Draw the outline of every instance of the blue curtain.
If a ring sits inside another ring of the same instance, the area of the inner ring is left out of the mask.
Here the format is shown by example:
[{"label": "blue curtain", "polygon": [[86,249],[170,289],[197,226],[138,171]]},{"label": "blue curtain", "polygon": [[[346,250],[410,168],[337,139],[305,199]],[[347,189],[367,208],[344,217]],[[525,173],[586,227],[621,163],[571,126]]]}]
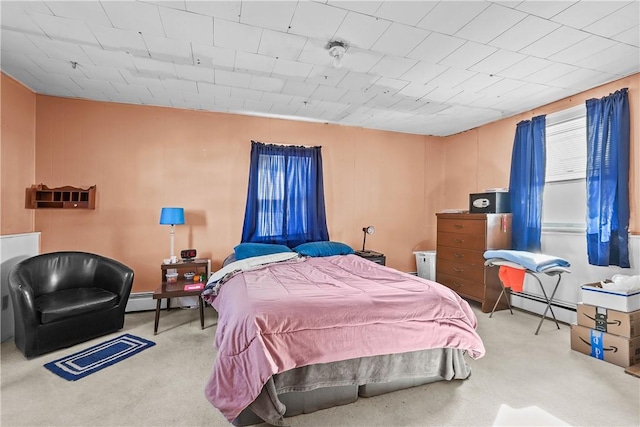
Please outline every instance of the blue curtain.
[{"label": "blue curtain", "polygon": [[300,244],[312,241],[325,241],[329,239],[326,221],[323,182],[321,147],[280,146],[252,141],[248,192],[242,236],[242,242],[275,243],[294,247]]},{"label": "blue curtain", "polygon": [[531,120],[523,121],[517,124],[512,154],[510,181],[509,186],[511,211],[513,216],[512,225],[512,248],[518,250],[540,252],[541,245],[542,202],[545,179],[546,155],[545,135],[546,117],[543,115],[535,117]]},{"label": "blue curtain", "polygon": [[588,260],[590,264],[601,266],[615,265],[626,268],[630,267],[628,245],[629,211],[629,191],[630,117],[627,87],[600,99],[590,99],[586,101],[587,113],[587,241]]}]

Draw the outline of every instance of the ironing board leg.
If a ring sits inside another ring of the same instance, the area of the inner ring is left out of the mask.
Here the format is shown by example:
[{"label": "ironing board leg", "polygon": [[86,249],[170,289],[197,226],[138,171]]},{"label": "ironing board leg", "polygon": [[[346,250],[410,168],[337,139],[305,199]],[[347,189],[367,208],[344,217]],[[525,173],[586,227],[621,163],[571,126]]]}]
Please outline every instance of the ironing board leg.
[{"label": "ironing board leg", "polygon": [[533,277],[535,277],[539,284],[543,294],[547,302],[547,305],[541,317],[541,319],[535,334],[536,336],[539,332],[540,328],[542,324],[545,319],[547,311],[550,311],[554,321],[558,329],[560,329],[558,322],[551,306],[554,297],[561,279],[561,274],[558,274],[558,279],[552,292],[550,298],[548,298],[545,290],[539,278],[532,274]]},{"label": "ironing board leg", "polygon": [[502,289],[498,298],[496,301],[492,310],[489,317],[491,318],[493,314],[496,309],[499,302],[503,295],[504,295],[510,311],[513,316],[513,313],[508,296],[503,283],[501,283],[502,287]]}]

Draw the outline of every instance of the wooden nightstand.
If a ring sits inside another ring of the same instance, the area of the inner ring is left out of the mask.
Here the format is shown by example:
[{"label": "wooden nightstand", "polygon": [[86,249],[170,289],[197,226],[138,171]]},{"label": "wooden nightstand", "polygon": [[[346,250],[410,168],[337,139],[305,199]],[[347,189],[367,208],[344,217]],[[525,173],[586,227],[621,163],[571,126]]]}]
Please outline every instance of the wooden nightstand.
[{"label": "wooden nightstand", "polygon": [[357,255],[373,262],[383,265],[385,265],[386,261],[386,258],[384,254],[369,250],[361,251],[362,250],[359,250],[355,251],[355,255]]}]

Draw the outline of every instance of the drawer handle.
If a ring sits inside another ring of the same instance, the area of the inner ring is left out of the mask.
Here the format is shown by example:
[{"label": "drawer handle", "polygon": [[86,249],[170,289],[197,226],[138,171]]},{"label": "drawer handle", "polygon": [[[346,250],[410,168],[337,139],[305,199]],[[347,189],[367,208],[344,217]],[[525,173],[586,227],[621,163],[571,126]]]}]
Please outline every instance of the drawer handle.
[{"label": "drawer handle", "polygon": [[455,267],[454,265],[453,269],[454,271],[459,272],[464,272],[464,269],[463,268]]},{"label": "drawer handle", "polygon": [[457,238],[453,240],[457,243],[463,243],[464,241],[464,239],[457,239]]},{"label": "drawer handle", "polygon": [[454,253],[454,257],[458,258],[462,258],[463,256],[463,254],[456,252]]},{"label": "drawer handle", "polygon": [[462,229],[464,226],[461,224],[455,224],[454,227],[458,229]]},{"label": "drawer handle", "polygon": [[455,282],[452,282],[453,285],[457,287],[463,287],[463,286],[462,284],[458,284],[458,283],[454,281]]}]

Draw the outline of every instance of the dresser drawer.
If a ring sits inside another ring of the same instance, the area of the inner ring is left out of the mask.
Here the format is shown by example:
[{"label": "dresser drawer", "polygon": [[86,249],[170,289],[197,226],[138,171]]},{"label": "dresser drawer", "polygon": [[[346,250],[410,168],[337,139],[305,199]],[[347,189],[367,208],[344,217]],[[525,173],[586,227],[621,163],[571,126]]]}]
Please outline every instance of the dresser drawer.
[{"label": "dresser drawer", "polygon": [[438,231],[437,236],[437,243],[438,247],[443,246],[481,251],[484,253],[486,243],[484,234],[478,235],[444,232]]},{"label": "dresser drawer", "polygon": [[437,257],[440,259],[456,262],[460,262],[475,266],[484,266],[485,258],[484,260],[483,251],[474,250],[445,246],[437,246]]},{"label": "dresser drawer", "polygon": [[450,288],[460,295],[466,297],[482,302],[485,297],[485,286],[481,281],[480,283],[452,276],[438,272],[436,278],[437,282],[442,284]]},{"label": "dresser drawer", "polygon": [[486,230],[486,221],[482,220],[448,219],[440,219],[437,223],[437,231],[441,232],[458,233],[480,235],[484,241]]},{"label": "dresser drawer", "polygon": [[484,266],[475,266],[459,262],[448,261],[438,257],[436,261],[436,272],[463,279],[481,283],[484,283]]}]

